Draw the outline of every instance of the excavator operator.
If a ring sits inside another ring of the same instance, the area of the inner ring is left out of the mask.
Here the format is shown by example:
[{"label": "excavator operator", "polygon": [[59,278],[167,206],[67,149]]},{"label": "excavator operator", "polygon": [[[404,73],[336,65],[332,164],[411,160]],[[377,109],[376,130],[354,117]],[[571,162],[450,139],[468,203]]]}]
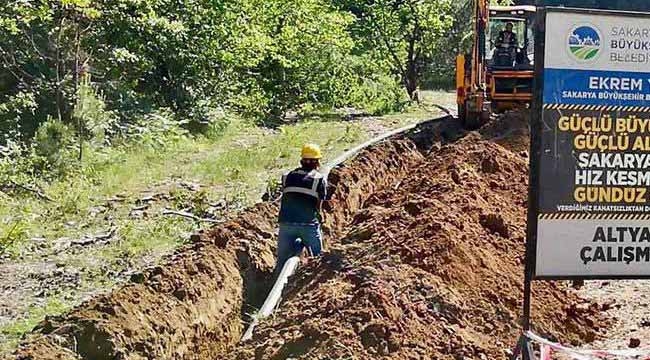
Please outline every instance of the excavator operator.
[{"label": "excavator operator", "polygon": [[515,63],[518,63],[517,54],[518,54],[517,43],[517,37],[513,30],[514,26],[512,22],[507,22],[505,30],[500,31],[495,43],[494,58],[494,65],[500,67],[506,67],[511,68],[515,66]]},{"label": "excavator operator", "polygon": [[514,48],[517,44],[517,37],[513,30],[514,26],[512,22],[508,22],[506,25],[506,29],[499,32],[496,44],[497,48],[500,47],[507,47]]},{"label": "excavator operator", "polygon": [[314,144],[307,144],[302,147],[300,167],[282,176],[282,196],[279,217],[279,234],[275,275],[279,274],[286,261],[291,257],[299,255],[306,246],[311,256],[319,256],[322,250],[321,213],[321,206],[327,195],[327,180],[319,171],[322,156],[320,148]]}]

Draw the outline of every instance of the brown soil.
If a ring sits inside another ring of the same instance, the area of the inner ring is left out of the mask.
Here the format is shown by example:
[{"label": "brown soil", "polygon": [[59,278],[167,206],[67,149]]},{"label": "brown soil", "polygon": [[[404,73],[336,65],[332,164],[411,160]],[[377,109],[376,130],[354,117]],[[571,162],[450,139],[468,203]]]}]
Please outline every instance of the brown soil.
[{"label": "brown soil", "polygon": [[[521,310],[527,179],[527,159],[501,146],[472,134],[464,139],[431,154],[405,177],[399,187],[376,192],[353,220],[347,235],[322,262],[314,261],[301,270],[298,278],[289,289],[282,307],[273,319],[260,326],[253,340],[229,355],[229,359],[331,359],[335,358],[388,359],[504,359],[518,336]],[[534,312],[538,332],[570,342],[580,343],[593,340],[599,327],[606,325],[598,316],[598,305],[585,303],[570,293],[564,284],[551,283],[536,286]]]},{"label": "brown soil", "polygon": [[[202,235],[193,243],[180,249],[165,264],[132,277],[132,283],[110,293],[85,303],[64,316],[45,319],[23,342],[13,358],[18,359],[178,359],[213,358],[238,341],[243,329],[242,315],[261,305],[270,284],[270,275],[274,262],[277,204],[263,203],[245,212],[233,220]],[[397,140],[384,143],[362,153],[346,167],[334,171],[330,176],[330,181],[335,190],[332,202],[333,211],[326,214],[325,232],[334,236],[363,204],[368,195],[390,185],[422,158],[412,141]]]},{"label": "brown soil", "polygon": [[606,315],[612,319],[613,323],[602,337],[585,347],[593,349],[623,349],[637,347],[648,349],[650,345],[650,305],[648,301],[650,297],[650,280],[630,280],[628,281],[586,281],[584,286],[576,292],[581,296],[588,299],[596,299],[606,305],[602,306],[606,311]]},{"label": "brown soil", "polygon": [[[287,359],[375,358],[502,359],[517,337],[521,298],[526,201],[527,165],[524,150],[496,145],[493,133],[473,134],[447,146],[437,141],[454,131],[455,123],[446,121],[399,139],[376,145],[330,175],[334,196],[324,220],[329,252],[322,260],[308,260],[286,293],[281,309],[272,319],[263,321],[251,342],[236,347],[244,325],[245,314],[261,304],[268,288],[274,257],[276,204],[262,203],[226,224],[216,227],[179,251],[164,264],[133,277],[131,284],[83,304],[65,316],[44,320],[15,353],[14,359]],[[536,285],[535,321],[539,333],[575,342],[592,341],[602,322],[597,305],[584,302],[560,284]],[[498,142],[508,146],[526,141],[513,138],[522,132],[499,133]]]},{"label": "brown soil", "polygon": [[487,124],[479,130],[480,133],[484,139],[501,145],[511,151],[520,154],[529,152],[529,144],[530,132],[529,123],[530,113],[527,111],[513,111],[505,114]]},{"label": "brown soil", "polygon": [[[244,282],[254,280],[264,283],[262,275],[269,273],[274,261],[272,250],[274,226],[272,222],[274,208],[264,203],[244,213],[235,220],[220,227],[219,236],[202,236],[200,240],[181,249],[163,266],[156,267],[133,277],[131,284],[85,303],[65,316],[43,321],[18,352],[17,359],[77,358],[65,349],[75,349],[79,357],[85,359],[103,359],[190,358],[197,354],[210,354],[222,351],[232,342],[237,340],[242,327],[240,314],[244,295]],[[247,244],[238,239],[249,239]]]}]

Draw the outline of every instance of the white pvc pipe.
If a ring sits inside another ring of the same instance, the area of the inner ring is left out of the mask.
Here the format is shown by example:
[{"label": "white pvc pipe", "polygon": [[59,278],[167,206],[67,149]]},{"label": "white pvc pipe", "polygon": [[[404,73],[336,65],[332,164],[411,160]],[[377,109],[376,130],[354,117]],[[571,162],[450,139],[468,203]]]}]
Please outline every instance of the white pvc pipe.
[{"label": "white pvc pipe", "polygon": [[252,338],[253,331],[259,320],[270,316],[273,311],[280,301],[284,287],[288,281],[288,278],[294,274],[298,266],[300,260],[300,256],[294,256],[287,260],[282,269],[266,300],[258,312],[253,318],[253,320],[244,334],[241,340],[246,341]]},{"label": "white pvc pipe", "polygon": [[409,125],[386,133],[374,138],[359,145],[347,151],[338,157],[328,163],[323,170],[325,177],[327,177],[332,169],[338,166],[364,149],[388,138],[396,135],[413,129],[421,123],[417,123],[415,124]]},{"label": "white pvc pipe", "polygon": [[[242,337],[241,341],[246,341],[251,339],[253,334],[254,329],[261,319],[265,318],[271,315],[274,310],[279,304],[284,287],[288,282],[288,278],[294,274],[299,263],[299,255],[289,259],[285,264],[262,307],[254,317],[253,315],[251,323]],[[363,143],[347,151],[343,154],[335,159],[329,162],[322,171],[325,177],[327,178],[331,170],[343,163],[364,149],[388,138],[411,130],[424,123],[432,121],[431,119],[426,121],[410,125],[388,132]]]}]

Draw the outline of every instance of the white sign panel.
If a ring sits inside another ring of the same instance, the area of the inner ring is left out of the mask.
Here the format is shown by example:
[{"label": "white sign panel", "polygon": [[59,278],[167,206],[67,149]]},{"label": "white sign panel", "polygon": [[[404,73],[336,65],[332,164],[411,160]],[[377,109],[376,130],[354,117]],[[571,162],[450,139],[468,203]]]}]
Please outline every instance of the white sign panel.
[{"label": "white sign panel", "polygon": [[541,144],[541,150],[532,161],[537,161],[538,175],[537,239],[535,266],[535,278],[591,277],[598,278],[650,276],[650,18],[622,13],[588,13],[584,11],[552,8],[547,11],[545,40],[542,130],[534,134]]}]

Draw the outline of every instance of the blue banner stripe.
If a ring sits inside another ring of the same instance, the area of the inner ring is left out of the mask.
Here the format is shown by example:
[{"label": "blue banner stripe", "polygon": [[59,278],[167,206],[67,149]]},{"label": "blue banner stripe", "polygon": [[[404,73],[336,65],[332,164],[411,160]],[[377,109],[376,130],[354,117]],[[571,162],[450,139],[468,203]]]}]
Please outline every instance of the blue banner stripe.
[{"label": "blue banner stripe", "polygon": [[610,71],[556,69],[548,68],[544,70],[544,104],[551,104],[619,106],[650,107],[650,73]]},{"label": "blue banner stripe", "polygon": [[621,106],[599,105],[586,105],[564,104],[544,104],[543,107],[546,110],[576,110],[599,111],[611,111],[634,112],[650,112],[650,107],[636,106]]}]

